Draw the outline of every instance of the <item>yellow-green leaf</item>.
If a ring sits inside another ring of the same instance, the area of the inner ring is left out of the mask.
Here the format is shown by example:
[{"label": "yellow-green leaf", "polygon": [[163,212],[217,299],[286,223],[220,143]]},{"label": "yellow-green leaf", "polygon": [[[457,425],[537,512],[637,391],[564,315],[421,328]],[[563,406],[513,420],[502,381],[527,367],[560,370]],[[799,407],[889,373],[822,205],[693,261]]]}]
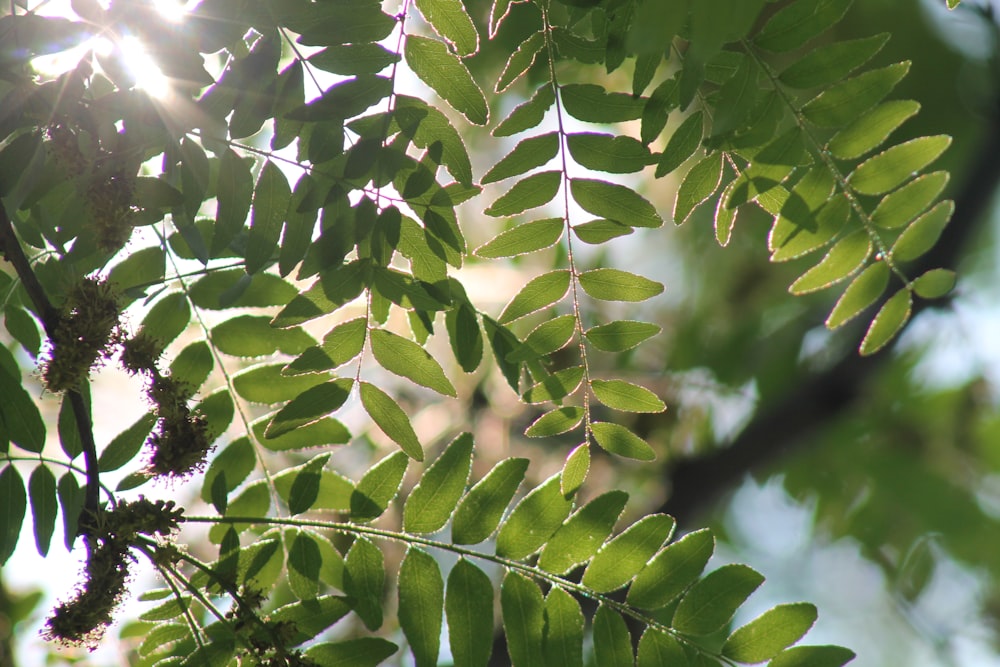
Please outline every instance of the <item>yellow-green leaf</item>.
[{"label": "yellow-green leaf", "polygon": [[871,253],[873,243],[864,230],[857,230],[837,242],[818,264],[814,266],[796,280],[789,288],[790,293],[797,295],[824,289],[845,279],[861,268]]},{"label": "yellow-green leaf", "polygon": [[862,341],[859,352],[864,356],[873,354],[881,349],[893,339],[908,321],[912,311],[912,297],[908,289],[903,288],[896,292],[881,308],[871,323]]},{"label": "yellow-green leaf", "polygon": [[951,217],[955,208],[954,201],[946,200],[939,203],[911,223],[904,230],[893,245],[890,252],[892,259],[900,261],[911,261],[917,259],[931,249],[937,241]]},{"label": "yellow-green leaf", "polygon": [[581,286],[587,294],[596,299],[611,301],[620,301],[637,302],[646,300],[663,292],[663,285],[644,277],[621,270],[608,268],[600,268],[581,273],[578,277]]},{"label": "yellow-green leaf", "polygon": [[951,143],[951,137],[944,134],[917,138],[892,147],[870,158],[857,167],[848,178],[850,185],[860,194],[875,195],[885,193],[899,185],[938,158]]},{"label": "yellow-green leaf", "polygon": [[370,332],[370,341],[372,353],[378,363],[387,370],[444,395],[453,397],[457,395],[455,388],[445,374],[439,363],[425,350],[414,342],[388,331],[377,329]]},{"label": "yellow-green leaf", "polygon": [[489,118],[489,111],[485,97],[462,61],[448,50],[442,42],[419,36],[410,34],[405,37],[404,58],[415,74],[457,111],[463,114],[469,122],[478,125],[485,125]]},{"label": "yellow-green leaf", "polygon": [[416,460],[423,460],[423,449],[410,422],[409,418],[395,400],[376,386],[366,382],[361,382],[359,386],[361,400],[366,412],[385,434],[400,446],[407,455]]},{"label": "yellow-green leaf", "polygon": [[889,284],[890,270],[885,262],[876,262],[869,266],[856,277],[848,286],[837,302],[826,321],[826,325],[830,330],[841,326],[855,317],[878,300]]},{"label": "yellow-green leaf", "polygon": [[911,100],[891,100],[876,107],[864,115],[856,119],[832,138],[827,146],[833,156],[842,159],[855,159],[873,150],[883,143],[894,130],[920,110],[920,104]]}]

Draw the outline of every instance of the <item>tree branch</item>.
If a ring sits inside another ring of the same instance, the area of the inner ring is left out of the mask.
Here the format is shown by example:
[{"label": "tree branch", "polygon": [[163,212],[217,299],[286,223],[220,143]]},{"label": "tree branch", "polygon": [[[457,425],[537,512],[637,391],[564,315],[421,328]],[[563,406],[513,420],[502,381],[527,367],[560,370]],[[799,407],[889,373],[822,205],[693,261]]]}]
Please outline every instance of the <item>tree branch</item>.
[{"label": "tree branch", "polygon": [[[33,304],[47,335],[52,339],[60,317],[59,311],[53,306],[33,270],[29,260],[23,250],[4,207],[0,204],[0,250],[6,260],[10,262]],[[86,470],[86,485],[84,510],[81,514],[80,523],[88,521],[98,510],[100,489],[98,460],[90,413],[83,395],[78,390],[69,390],[68,394],[77,428],[80,435]]]},{"label": "tree branch", "polygon": [[[697,516],[710,508],[727,492],[734,488],[750,472],[760,469],[809,444],[811,434],[821,429],[852,406],[864,386],[887,359],[885,352],[869,357],[862,357],[852,351],[831,367],[800,382],[786,395],[761,411],[729,446],[720,447],[703,456],[680,461],[668,471],[666,481],[671,494],[657,511],[671,514],[682,524],[693,524]],[[988,135],[983,138],[977,158],[969,170],[970,177],[955,197],[956,208],[953,218],[945,233],[932,250],[914,267],[913,276],[937,267],[954,268],[981,221],[1000,180],[1000,108],[999,104],[987,121]],[[934,302],[919,301],[914,311],[936,306]],[[884,300],[872,308],[880,307]]]}]

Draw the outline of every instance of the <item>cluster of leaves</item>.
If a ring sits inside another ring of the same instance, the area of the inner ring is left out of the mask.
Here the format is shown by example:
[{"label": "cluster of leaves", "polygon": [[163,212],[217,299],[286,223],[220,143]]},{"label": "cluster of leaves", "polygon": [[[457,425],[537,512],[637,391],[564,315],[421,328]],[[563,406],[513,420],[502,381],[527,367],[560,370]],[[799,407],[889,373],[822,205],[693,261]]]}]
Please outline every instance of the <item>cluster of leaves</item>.
[{"label": "cluster of leaves", "polygon": [[[76,402],[90,410],[86,381],[63,397],[57,427],[63,458],[45,454],[46,428],[13,353],[0,346],[0,499],[0,562],[12,554],[30,500],[38,552],[47,553],[59,512],[72,547],[86,487],[114,498],[151,478],[141,467],[109,490],[101,480],[137,460],[144,443],[190,436],[153,430],[167,415],[197,416],[198,459],[237,420],[244,434],[223,445],[203,477],[200,496],[217,510],[208,534],[219,555],[208,563],[159,541],[131,540],[127,546],[153,561],[169,586],[144,597],[164,600],[125,633],[143,633],[140,663],[228,664],[239,654],[265,664],[376,664],[398,651],[383,618],[386,606],[398,606],[396,626],[418,665],[436,664],[445,620],[455,664],[486,664],[494,631],[494,584],[479,562],[499,571],[501,622],[513,664],[583,664],[585,648],[599,664],[845,664],[854,654],[839,647],[794,646],[816,619],[809,604],[781,605],[733,632],[731,619],[763,578],[745,565],[725,565],[702,576],[715,544],[706,530],[671,541],[675,522],[665,515],[646,516],[611,538],[628,496],[615,490],[585,501],[592,446],[629,460],[650,461],[657,452],[616,414],[660,412],[666,407],[650,388],[598,372],[597,353],[626,353],[661,331],[653,322],[595,319],[600,302],[640,303],[663,292],[660,283],[618,267],[586,267],[573,250],[662,226],[664,217],[628,176],[648,170],[662,178],[685,166],[672,215],[680,225],[702,206],[713,211],[718,241],[725,246],[740,208],[757,205],[775,218],[768,245],[774,262],[821,254],[790,288],[797,295],[851,280],[827,321],[832,329],[883,300],[860,347],[869,354],[888,344],[908,319],[914,295],[932,299],[949,291],[954,277],[940,268],[911,280],[904,269],[934,244],[954,207],[937,199],[948,176],[920,173],[947,147],[948,137],[925,137],[884,148],[892,132],[917,110],[913,101],[884,100],[907,71],[906,62],[855,73],[880,51],[887,36],[815,45],[849,8],[851,0],[738,0],[493,1],[482,27],[459,0],[414,0],[393,16],[372,0],[339,3],[279,0],[204,0],[177,25],[159,18],[150,0],[75,1],[76,20],[42,17],[30,10],[0,18],[0,143],[3,249],[9,257],[32,255],[0,278],[6,329],[33,359],[40,357],[41,331],[55,331],[48,302],[78,315],[82,304],[68,289],[100,274],[118,295],[116,307],[149,306],[123,357],[127,368],[150,375],[155,408],[97,452]],[[524,435],[578,437],[561,472],[519,493],[528,461],[506,458],[468,489],[475,446],[467,434],[453,440],[404,497],[396,530],[388,510],[426,448],[383,370],[446,398],[459,395],[442,361],[424,349],[436,332],[448,340],[457,368],[477,372],[490,348],[498,371],[525,403],[546,406]],[[498,315],[480,311],[454,273],[472,258],[511,258],[535,253],[555,262],[520,288]],[[372,422],[399,447],[353,482],[329,467],[329,452],[300,458],[299,450],[349,443],[355,435],[336,416],[355,393]],[[461,126],[484,126],[508,98],[521,102],[491,130],[494,138],[526,134],[476,182]],[[463,204],[506,179],[517,179],[483,211],[506,222],[503,231],[471,253],[460,222]],[[532,30],[507,54],[489,100],[468,66],[485,45],[497,46],[513,19]],[[135,36],[174,86],[168,97],[153,98],[139,86],[125,48]],[[34,58],[103,37],[110,49],[90,52],[70,71],[45,80],[32,70]],[[384,541],[408,545],[395,581],[397,605],[386,604]],[[399,91],[403,64],[444,101],[441,107]],[[351,611],[363,626],[349,639],[314,641]],[[124,549],[110,568],[124,588]],[[313,337],[318,318],[334,320],[321,341]],[[445,582],[438,555],[458,556]],[[17,467],[33,464],[27,490]],[[597,601],[588,622],[579,601]],[[218,388],[207,383],[215,369],[225,379]],[[450,541],[426,538],[449,527]],[[164,352],[186,342],[165,366]]]}]

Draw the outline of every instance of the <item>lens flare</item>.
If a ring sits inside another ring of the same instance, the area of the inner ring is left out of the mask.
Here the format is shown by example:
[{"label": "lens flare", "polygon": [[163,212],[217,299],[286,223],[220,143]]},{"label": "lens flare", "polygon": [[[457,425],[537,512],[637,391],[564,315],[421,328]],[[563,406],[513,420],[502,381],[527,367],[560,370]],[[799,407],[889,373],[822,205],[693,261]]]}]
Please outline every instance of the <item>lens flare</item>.
[{"label": "lens flare", "polygon": [[145,91],[151,96],[163,99],[171,93],[171,84],[169,78],[164,75],[155,61],[149,54],[140,39],[133,37],[125,37],[118,43],[130,72],[135,78],[137,87]]}]

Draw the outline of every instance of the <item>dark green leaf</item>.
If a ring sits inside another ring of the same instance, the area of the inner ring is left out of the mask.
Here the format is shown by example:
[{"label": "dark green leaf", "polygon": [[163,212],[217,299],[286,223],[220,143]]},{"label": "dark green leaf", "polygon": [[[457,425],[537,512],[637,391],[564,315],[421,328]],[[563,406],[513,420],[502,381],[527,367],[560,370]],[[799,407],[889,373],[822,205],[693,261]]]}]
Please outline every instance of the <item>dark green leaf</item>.
[{"label": "dark green leaf", "polygon": [[482,178],[480,182],[484,184],[495,182],[526,173],[530,170],[544,165],[557,155],[559,148],[559,134],[555,132],[551,132],[525,139],[518,143],[515,148],[488,171]]},{"label": "dark green leaf", "polygon": [[568,291],[570,282],[570,272],[566,270],[556,270],[538,276],[529,281],[512,299],[504,309],[499,318],[501,324],[509,323],[549,306],[561,300]]},{"label": "dark green leaf", "polygon": [[675,523],[671,516],[660,514],[654,514],[645,517],[602,546],[593,558],[584,573],[582,582],[591,589],[603,593],[613,591],[625,585],[640,572],[649,560],[672,535]]},{"label": "dark green leaf", "polygon": [[560,87],[560,95],[565,111],[578,120],[599,123],[613,123],[637,119],[642,115],[644,101],[623,93],[609,93],[599,86],[592,84],[567,84]]},{"label": "dark green leaf", "polygon": [[310,509],[318,498],[323,468],[329,458],[329,453],[315,457],[294,471],[291,486],[287,498],[289,510],[292,515],[300,514]]},{"label": "dark green leaf", "polygon": [[478,51],[479,45],[478,33],[461,0],[416,0],[416,5],[422,15],[440,36],[452,44],[459,56],[464,57],[470,56]]},{"label": "dark green leaf", "polygon": [[752,621],[736,630],[726,641],[722,649],[722,654],[731,659],[744,663],[759,663],[770,659],[801,638],[813,625],[817,618],[817,611],[814,605],[805,603],[779,605],[770,609]]},{"label": "dark green leaf", "polygon": [[586,339],[597,349],[610,352],[622,352],[633,348],[662,330],[659,326],[645,322],[620,320],[593,327],[585,332]]},{"label": "dark green leaf", "polygon": [[629,188],[600,180],[575,178],[570,181],[572,198],[585,210],[597,216],[633,227],[643,227],[656,228],[664,223],[653,206],[644,198]]},{"label": "dark green leaf", "polygon": [[7,464],[0,473],[0,565],[4,565],[14,552],[19,537],[27,506],[27,494],[22,477],[13,465]]},{"label": "dark green leaf", "polygon": [[220,514],[224,514],[226,510],[226,501],[228,494],[237,488],[246,478],[256,465],[256,458],[252,444],[248,437],[242,437],[235,440],[220,451],[218,455],[214,457],[206,472],[202,483],[201,496],[204,501],[213,503]]},{"label": "dark green leaf", "polygon": [[311,65],[323,70],[342,75],[376,74],[398,61],[399,56],[378,44],[372,43],[357,43],[331,46],[310,56],[306,61]]},{"label": "dark green leaf", "polygon": [[658,161],[655,173],[656,178],[661,178],[677,168],[693,155],[701,143],[703,131],[703,113],[699,110],[686,118],[671,135]]},{"label": "dark green leaf", "polygon": [[232,382],[235,392],[247,401],[264,404],[272,404],[287,400],[298,399],[307,390],[323,383],[327,376],[320,374],[290,376],[281,374],[282,364],[262,364],[242,371],[232,376]]},{"label": "dark green leaf", "polygon": [[248,276],[242,268],[213,272],[200,279],[191,286],[189,294],[192,303],[198,307],[214,310],[230,308],[251,307],[284,306],[296,295],[297,291],[291,284],[274,275],[267,273]]},{"label": "dark green leaf", "polygon": [[[56,479],[50,469],[43,463],[34,468],[29,478],[28,491],[32,515],[35,542],[38,553],[44,558],[48,553],[58,512]],[[0,535],[5,532],[0,529]]]},{"label": "dark green leaf", "polygon": [[536,92],[532,98],[516,107],[491,133],[496,137],[510,136],[538,125],[554,102],[555,98],[553,88],[550,83],[545,83]]},{"label": "dark green leaf", "polygon": [[501,584],[501,604],[503,619],[503,625],[507,641],[507,647],[513,667],[547,667],[543,654],[543,634],[545,626],[545,605],[542,593],[537,584],[517,572],[508,571]]},{"label": "dark green leaf", "polygon": [[352,600],[352,607],[369,630],[377,630],[383,623],[383,590],[385,577],[384,558],[380,549],[366,538],[358,536],[353,543],[345,559],[344,580],[344,591]]},{"label": "dark green leaf", "polygon": [[882,49],[890,37],[889,33],[881,33],[870,37],[836,42],[818,47],[801,58],[794,61],[780,73],[779,79],[782,83],[795,88],[809,88],[823,86],[839,81],[867,62]]},{"label": "dark green leaf", "polygon": [[545,45],[544,33],[539,31],[524,39],[518,47],[511,55],[499,77],[495,86],[495,92],[500,93],[504,91],[532,66]]},{"label": "dark green leaf", "polygon": [[455,109],[461,113],[473,124],[484,125],[488,122],[489,112],[485,97],[466,67],[458,57],[449,52],[442,42],[410,34],[405,37],[404,57],[407,63],[416,75]]},{"label": "dark green leaf", "polygon": [[617,269],[605,268],[600,268],[581,273],[578,277],[581,286],[587,294],[596,299],[611,301],[620,301],[637,302],[645,300],[662,293],[664,285],[638,275]]},{"label": "dark green leaf", "polygon": [[514,184],[511,188],[484,211],[488,216],[499,217],[514,215],[529,209],[541,206],[552,200],[558,192],[562,181],[562,172],[553,170],[536,173],[526,177]]},{"label": "dark green leaf", "polygon": [[500,462],[462,498],[455,510],[451,534],[453,544],[477,544],[488,538],[497,527],[504,512],[524,477],[528,464],[528,459],[509,458]]},{"label": "dark green leaf", "polygon": [[464,492],[471,468],[473,444],[472,436],[466,432],[453,440],[439,457],[426,471],[419,482],[410,493],[405,504],[403,514],[403,530],[419,534],[433,533],[443,528],[456,509],[456,505]]},{"label": "dark green leaf", "polygon": [[528,403],[542,403],[551,401],[558,402],[566,396],[575,392],[582,381],[584,374],[583,366],[573,366],[553,373],[537,384],[528,389],[522,396],[522,400]]},{"label": "dark green leaf", "polygon": [[694,209],[713,195],[720,185],[722,173],[722,167],[721,154],[714,153],[706,156],[697,162],[686,174],[678,189],[673,214],[674,223],[679,225],[686,221]]},{"label": "dark green leaf", "polygon": [[380,637],[362,637],[337,642],[321,643],[308,648],[305,652],[305,657],[324,667],[375,667],[396,653],[398,646]]},{"label": "dark green leaf", "polygon": [[689,534],[662,550],[639,572],[629,590],[627,598],[628,603],[639,608],[654,610],[664,607],[678,597],[693,582],[698,578],[714,551],[714,539],[710,531],[704,529]]},{"label": "dark green leaf", "polygon": [[351,608],[342,596],[327,595],[312,599],[303,600],[282,606],[271,613],[270,619],[277,623],[285,622],[297,631],[291,641],[292,645],[299,644],[318,635],[348,613]]},{"label": "dark green leaf", "polygon": [[746,565],[733,564],[723,566],[707,575],[695,584],[680,601],[674,614],[672,626],[681,633],[699,636],[709,634],[718,630],[731,620],[736,611],[751,593],[757,589],[763,581],[764,577]]},{"label": "dark green leaf", "polygon": [[276,438],[297,428],[316,421],[341,407],[348,398],[353,384],[353,380],[341,378],[310,387],[298,395],[273,416],[265,431],[265,439]]},{"label": "dark green leaf", "polygon": [[773,15],[759,32],[754,39],[757,46],[773,52],[789,51],[797,48],[825,31],[840,20],[854,0],[798,0],[781,9]]},{"label": "dark green leaf", "polygon": [[667,665],[674,667],[686,667],[690,664],[684,650],[674,637],[651,627],[645,630],[640,639],[637,654],[637,667],[660,667]]},{"label": "dark green leaf", "polygon": [[224,321],[211,330],[211,339],[216,349],[226,354],[242,357],[257,357],[275,354],[280,351],[286,354],[299,354],[314,343],[313,338],[298,327],[279,329],[271,326],[269,316],[241,315]]},{"label": "dark green leaf", "polygon": [[118,435],[101,451],[98,461],[98,466],[101,472],[109,472],[120,468],[130,462],[138,453],[157,420],[156,415],[150,411],[131,426]]},{"label": "dark green leaf", "polygon": [[442,111],[418,98],[396,94],[396,119],[407,115],[417,119],[415,128],[411,130],[408,126],[404,131],[407,136],[412,136],[413,143],[420,148],[441,147],[441,162],[458,182],[465,184],[472,184],[472,168],[463,139]]},{"label": "dark green leaf", "polygon": [[841,667],[854,659],[855,655],[853,651],[839,646],[800,646],[786,649],[769,663],[767,667]]},{"label": "dark green leaf", "polygon": [[862,113],[881,101],[906,76],[911,62],[905,61],[879,69],[868,71],[829,87],[803,106],[801,112],[810,122],[821,127],[840,127],[849,123]]},{"label": "dark green leaf", "polygon": [[403,452],[395,452],[384,458],[366,472],[358,483],[350,501],[352,519],[362,521],[374,519],[383,513],[397,493],[409,462],[409,457]]},{"label": "dark green leaf", "polygon": [[645,145],[630,137],[599,133],[585,132],[583,133],[573,133],[566,135],[567,146],[572,157],[580,165],[588,169],[612,173],[631,173],[643,170],[651,161],[651,155]]},{"label": "dark green leaf", "polygon": [[444,607],[444,583],[438,563],[423,550],[411,546],[400,565],[398,584],[398,616],[400,625],[409,644],[417,667],[433,667],[437,665]]},{"label": "dark green leaf", "polygon": [[[0,346],[0,412],[0,427],[6,431],[6,436],[0,436],[0,445],[6,449],[6,440],[10,440],[26,451],[40,454],[43,450],[46,437],[46,426],[36,405],[22,384],[21,379],[10,372],[10,368],[18,368],[6,347]],[[10,363],[2,363],[8,359]]]},{"label": "dark green leaf", "polygon": [[541,553],[538,562],[539,567],[555,574],[565,574],[574,567],[587,561],[594,555],[610,534],[628,499],[628,494],[622,491],[610,491],[589,502],[572,515],[555,533],[548,541]]},{"label": "dark green leaf", "polygon": [[308,122],[339,121],[359,115],[392,93],[392,81],[385,77],[367,74],[363,74],[339,82],[328,88],[317,98],[285,114],[286,119]]},{"label": "dark green leaf", "polygon": [[291,197],[291,190],[283,173],[272,161],[267,160],[261,170],[254,191],[251,212],[251,222],[247,241],[246,256],[247,273],[256,273],[268,265],[275,250]]},{"label": "dark green leaf", "polygon": [[374,385],[366,382],[360,382],[360,394],[363,406],[371,418],[388,437],[398,444],[407,455],[416,460],[423,460],[423,449],[410,423],[409,417],[390,396]]},{"label": "dark green leaf", "polygon": [[373,356],[383,368],[444,395],[454,397],[458,394],[436,360],[421,347],[412,341],[384,330],[377,329],[370,332],[370,343]]},{"label": "dark green leaf", "polygon": [[243,227],[250,210],[254,184],[248,164],[233,151],[227,148],[222,154],[219,164],[218,182],[216,188],[217,205],[216,220],[211,246],[211,255],[216,256],[222,253]]},{"label": "dark green leaf", "polygon": [[645,461],[653,461],[656,457],[654,451],[647,442],[635,434],[628,428],[619,424],[604,422],[592,422],[591,427],[594,438],[604,450],[622,457]]},{"label": "dark green leaf", "polygon": [[[79,530],[78,520],[84,504],[86,492],[79,484],[73,472],[68,472],[60,477],[57,487],[57,494],[60,506],[62,510],[64,540],[67,550],[71,551]],[[5,534],[0,530],[0,535]]]},{"label": "dark green leaf", "polygon": [[487,664],[492,650],[492,642],[488,640],[493,634],[493,586],[488,576],[465,558],[461,558],[452,569],[448,577],[444,606],[448,623],[450,647],[456,666],[483,667]]},{"label": "dark green leaf", "polygon": [[25,310],[9,303],[4,307],[4,325],[13,338],[18,341],[27,352],[34,358],[38,357],[41,347],[41,338],[38,325],[34,317]]},{"label": "dark green leaf", "polygon": [[545,613],[544,654],[546,666],[555,667],[583,667],[583,651],[584,617],[579,605],[573,596],[561,588],[554,586],[545,599]]},{"label": "dark green leaf", "polygon": [[516,560],[523,559],[540,549],[562,524],[572,509],[572,501],[566,499],[561,492],[560,483],[561,475],[556,474],[535,488],[519,502],[501,527],[497,539],[496,552],[499,556]]},{"label": "dark green leaf", "polygon": [[523,342],[523,345],[508,356],[510,361],[526,361],[534,359],[550,354],[563,348],[568,344],[576,331],[576,316],[567,314],[546,321],[538,325]]},{"label": "dark green leaf", "polygon": [[315,538],[309,533],[305,531],[289,531],[295,535],[288,549],[287,562],[287,571],[289,584],[293,594],[300,599],[314,599],[319,591],[319,573],[323,564],[320,549]]}]

